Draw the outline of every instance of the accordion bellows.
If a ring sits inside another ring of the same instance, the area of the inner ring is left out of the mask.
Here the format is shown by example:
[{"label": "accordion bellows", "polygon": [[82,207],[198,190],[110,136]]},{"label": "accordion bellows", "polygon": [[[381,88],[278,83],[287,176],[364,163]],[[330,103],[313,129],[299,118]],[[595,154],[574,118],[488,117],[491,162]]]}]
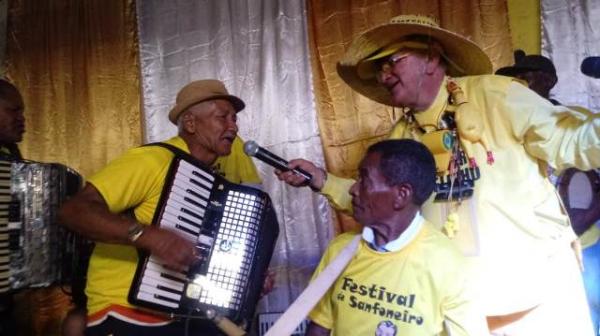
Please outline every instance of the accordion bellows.
[{"label": "accordion bellows", "polygon": [[81,176],[69,168],[60,164],[25,161],[0,161],[0,293],[23,288],[44,287],[58,283],[66,283],[70,281],[75,247],[75,235],[57,224],[56,218],[59,207],[68,195],[74,194],[82,185]]}]

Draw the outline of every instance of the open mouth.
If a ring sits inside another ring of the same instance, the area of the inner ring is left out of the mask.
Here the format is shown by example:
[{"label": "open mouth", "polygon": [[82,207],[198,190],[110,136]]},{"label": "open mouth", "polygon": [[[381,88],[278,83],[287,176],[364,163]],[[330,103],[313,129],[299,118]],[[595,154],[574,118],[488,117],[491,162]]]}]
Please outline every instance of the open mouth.
[{"label": "open mouth", "polygon": [[234,135],[226,135],[222,137],[223,140],[229,142],[229,143],[233,143],[236,137],[235,133]]}]

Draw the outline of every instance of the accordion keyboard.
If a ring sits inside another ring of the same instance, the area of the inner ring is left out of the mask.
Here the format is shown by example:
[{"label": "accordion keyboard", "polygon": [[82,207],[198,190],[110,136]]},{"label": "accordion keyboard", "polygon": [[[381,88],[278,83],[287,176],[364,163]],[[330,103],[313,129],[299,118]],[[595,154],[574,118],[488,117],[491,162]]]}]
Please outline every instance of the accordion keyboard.
[{"label": "accordion keyboard", "polygon": [[9,229],[8,225],[9,219],[9,209],[11,201],[11,163],[7,161],[0,161],[0,293],[7,292],[10,288],[9,278],[10,274],[10,259],[9,236]]},{"label": "accordion keyboard", "polygon": [[[174,230],[192,241],[197,240],[201,230],[205,211],[213,184],[214,177],[202,170],[196,169],[184,160],[180,162],[168,195],[161,219],[158,223],[160,227]],[[150,255],[147,262],[146,270],[140,278],[140,286],[137,295],[137,299],[158,305],[175,309],[179,308],[183,293],[185,283],[187,278],[185,273],[175,271],[168,269],[162,265],[161,261]]]}]

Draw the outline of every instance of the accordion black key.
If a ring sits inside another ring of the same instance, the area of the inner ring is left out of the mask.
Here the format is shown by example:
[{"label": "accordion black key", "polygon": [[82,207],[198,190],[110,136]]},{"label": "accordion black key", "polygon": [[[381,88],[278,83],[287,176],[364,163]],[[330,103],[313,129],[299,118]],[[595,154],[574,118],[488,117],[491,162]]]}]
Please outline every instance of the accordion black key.
[{"label": "accordion black key", "polygon": [[277,219],[269,197],[266,193],[251,187],[230,183],[220,176],[214,175],[191,157],[177,155],[171,164],[152,224],[171,229],[194,242],[202,261],[192,266],[185,272],[177,272],[166,268],[154,257],[141,252],[139,262],[129,294],[129,301],[133,304],[174,315],[202,317],[209,310],[213,310],[239,324],[243,324],[252,320],[279,231]]},{"label": "accordion black key", "polygon": [[77,245],[82,242],[81,238],[59,225],[56,218],[59,207],[67,197],[77,192],[81,187],[83,181],[80,175],[68,167],[58,164],[27,161],[0,161],[0,293],[23,288],[44,287],[54,284],[69,284],[74,270],[79,262]]}]

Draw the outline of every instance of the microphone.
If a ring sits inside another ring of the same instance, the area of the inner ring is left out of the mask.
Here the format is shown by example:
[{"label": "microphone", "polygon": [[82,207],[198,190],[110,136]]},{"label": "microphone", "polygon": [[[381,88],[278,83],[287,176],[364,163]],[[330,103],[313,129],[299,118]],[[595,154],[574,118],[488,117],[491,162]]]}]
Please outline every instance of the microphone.
[{"label": "microphone", "polygon": [[[252,156],[268,164],[273,167],[282,171],[289,171],[290,169],[288,166],[288,161],[276,155],[261,147],[255,142],[250,140],[245,142],[244,147],[244,151],[247,155]],[[312,178],[312,175],[300,168],[291,169],[294,173],[305,178],[306,182],[310,182]]]},{"label": "microphone", "polygon": [[580,68],[581,72],[586,75],[595,78],[600,78],[600,56],[589,56],[591,57],[586,57],[582,62]]}]

